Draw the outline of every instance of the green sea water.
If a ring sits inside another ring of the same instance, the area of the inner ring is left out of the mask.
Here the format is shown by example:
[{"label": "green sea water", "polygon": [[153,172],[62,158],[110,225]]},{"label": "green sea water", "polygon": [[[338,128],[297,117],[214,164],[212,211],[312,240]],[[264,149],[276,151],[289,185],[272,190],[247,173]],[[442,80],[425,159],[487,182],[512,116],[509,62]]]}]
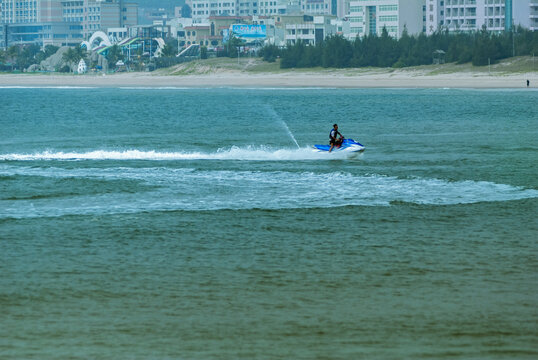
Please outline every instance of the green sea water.
[{"label": "green sea water", "polygon": [[[537,211],[538,207],[538,92],[517,90],[403,89],[352,90],[348,89],[0,88],[0,359],[535,359],[538,355]],[[315,153],[311,145],[327,143],[329,130],[336,121],[342,133],[366,145],[366,151],[355,156]]]}]

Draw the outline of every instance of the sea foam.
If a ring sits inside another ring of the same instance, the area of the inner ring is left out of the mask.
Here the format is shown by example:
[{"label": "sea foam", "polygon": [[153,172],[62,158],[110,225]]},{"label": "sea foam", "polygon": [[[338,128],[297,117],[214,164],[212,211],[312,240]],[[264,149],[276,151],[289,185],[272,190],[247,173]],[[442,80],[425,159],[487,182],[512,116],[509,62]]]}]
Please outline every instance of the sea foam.
[{"label": "sea foam", "polygon": [[238,147],[234,146],[229,148],[221,148],[214,152],[167,152],[151,150],[147,151],[134,149],[128,150],[97,150],[86,152],[62,152],[46,151],[26,154],[22,153],[0,154],[0,161],[31,161],[46,160],[50,161],[55,160],[61,161],[90,160],[152,160],[156,161],[161,160],[239,160],[262,161],[310,160],[320,160],[343,159],[347,158],[351,155],[347,153],[334,152],[330,154],[317,152],[311,147],[305,147],[297,149],[274,149],[262,146],[258,147],[251,146],[245,147]]}]

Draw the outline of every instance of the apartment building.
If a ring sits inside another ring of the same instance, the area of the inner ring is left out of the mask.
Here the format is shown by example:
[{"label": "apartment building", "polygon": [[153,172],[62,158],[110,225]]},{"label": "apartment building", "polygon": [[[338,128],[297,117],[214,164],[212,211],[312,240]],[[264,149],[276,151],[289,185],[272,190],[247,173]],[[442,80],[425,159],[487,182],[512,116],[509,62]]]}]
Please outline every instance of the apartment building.
[{"label": "apartment building", "polygon": [[325,15],[313,16],[306,15],[302,16],[284,16],[280,18],[281,25],[284,25],[285,33],[285,43],[292,45],[300,41],[306,44],[313,45],[322,41],[326,37],[336,33],[337,28],[334,21],[337,17],[330,15]]},{"label": "apartment building", "polygon": [[304,14],[311,15],[332,15],[333,11],[332,12],[333,0],[302,0],[301,9]]},{"label": "apartment building", "polygon": [[31,1],[11,0],[0,0],[0,22],[4,24],[44,23],[47,22],[57,22],[62,21],[61,2],[56,0],[35,0]]},{"label": "apartment building", "polygon": [[430,34],[440,29],[447,29],[450,31],[476,31],[481,29],[485,26],[488,31],[509,31],[512,27],[520,25],[527,28],[532,28],[537,24],[538,18],[538,0],[426,0],[426,33]]},{"label": "apartment building", "polygon": [[345,17],[349,12],[350,4],[350,0],[333,0],[331,4],[332,4],[332,15],[336,15],[340,19]]},{"label": "apartment building", "polygon": [[127,26],[133,26],[137,24],[138,4],[121,0],[0,0],[0,19],[2,23],[8,25],[3,27],[3,32],[9,34],[3,37],[3,42],[19,43],[39,43],[43,45],[51,44],[58,45],[70,45],[77,44],[98,30],[106,31],[110,28],[121,28]]},{"label": "apartment building", "polygon": [[193,23],[195,24],[206,23],[208,18],[211,16],[236,16],[237,14],[236,9],[238,3],[234,0],[190,0],[187,5],[191,6]]},{"label": "apartment building", "polygon": [[350,33],[347,37],[351,38],[373,34],[381,35],[384,27],[392,37],[399,38],[405,29],[411,34],[415,34],[423,32],[425,24],[425,0],[351,0],[348,18],[350,22]]},{"label": "apartment building", "polygon": [[301,13],[309,15],[330,15],[336,11],[335,5],[340,2],[342,3],[341,7],[345,8],[350,0],[252,0],[187,0],[186,4],[190,6],[192,11],[193,23],[206,23],[209,16],[269,16]]},{"label": "apartment building", "polygon": [[533,31],[534,31],[538,30],[538,0],[531,0],[529,4],[529,29]]},{"label": "apartment building", "polygon": [[257,14],[264,16],[270,16],[279,14],[281,15],[286,14],[287,6],[287,0],[272,0],[268,1],[258,1],[258,10]]},{"label": "apartment building", "polygon": [[[82,14],[83,35],[86,39],[93,33],[100,30],[106,32],[111,28],[120,28],[137,25],[138,21],[138,4],[129,2],[109,0],[99,1],[100,0],[68,1],[63,0],[62,3],[67,13],[71,13]],[[65,15],[63,20],[68,21]]]}]

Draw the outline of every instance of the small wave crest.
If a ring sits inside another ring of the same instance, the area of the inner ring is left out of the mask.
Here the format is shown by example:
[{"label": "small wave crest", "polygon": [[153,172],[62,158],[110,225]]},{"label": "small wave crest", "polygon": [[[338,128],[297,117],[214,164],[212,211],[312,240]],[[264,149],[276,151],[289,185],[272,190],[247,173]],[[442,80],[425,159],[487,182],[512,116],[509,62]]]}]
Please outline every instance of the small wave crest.
[{"label": "small wave crest", "polygon": [[221,148],[214,152],[164,152],[152,150],[148,151],[138,150],[134,149],[130,150],[97,150],[86,152],[62,152],[46,151],[29,154],[12,153],[10,154],[0,154],[0,161],[36,161],[43,160],[48,161],[105,160],[152,160],[156,161],[161,160],[239,160],[262,161],[310,160],[335,159],[347,158],[348,153],[340,153],[336,152],[331,154],[316,152],[313,148],[287,149],[274,149],[262,146],[258,147],[251,146],[245,147],[238,147],[234,146],[229,148]]}]

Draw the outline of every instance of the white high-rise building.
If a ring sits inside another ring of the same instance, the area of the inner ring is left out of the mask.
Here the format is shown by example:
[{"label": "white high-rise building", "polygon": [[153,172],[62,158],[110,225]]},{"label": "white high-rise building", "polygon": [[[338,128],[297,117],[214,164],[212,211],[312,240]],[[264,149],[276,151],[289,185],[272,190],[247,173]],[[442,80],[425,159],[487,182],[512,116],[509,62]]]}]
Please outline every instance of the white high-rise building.
[{"label": "white high-rise building", "polygon": [[189,4],[192,11],[192,15],[193,23],[206,23],[210,16],[237,16],[239,15],[236,8],[238,4],[235,0],[191,0]]},{"label": "white high-rise building", "polygon": [[426,31],[428,35],[440,29],[447,29],[450,31],[475,31],[480,30],[485,26],[488,31],[505,31],[511,29],[513,25],[517,26],[520,25],[526,28],[532,29],[536,27],[538,23],[538,0],[426,0]]},{"label": "white high-rise building", "polygon": [[271,16],[279,14],[286,14],[287,0],[272,0],[268,1],[258,1],[258,15],[265,16]]},{"label": "white high-rise building", "polygon": [[531,0],[529,4],[529,29],[533,31],[537,31],[538,29],[538,0]]},{"label": "white high-rise building", "polygon": [[349,12],[350,4],[350,0],[335,0],[336,6],[336,13],[335,13],[333,8],[333,15],[335,15],[339,18],[344,18]]},{"label": "white high-rise building", "polygon": [[[270,0],[266,1],[252,0],[190,0],[186,3],[191,7],[193,23],[206,23],[210,16],[256,16],[254,15],[265,16],[282,15],[287,13],[288,0]],[[330,1],[328,0],[320,0],[323,1]]]},{"label": "white high-rise building", "polygon": [[349,17],[351,34],[350,37],[363,36],[370,34],[375,34],[380,35],[385,27],[391,37],[399,38],[406,27],[409,34],[415,34],[423,32],[424,26],[424,10],[425,0],[351,0],[350,4]]},{"label": "white high-rise building", "polygon": [[15,24],[54,22],[62,22],[62,5],[60,0],[21,1],[19,0],[0,0],[0,23],[7,24]]},{"label": "white high-rise building", "polygon": [[236,4],[236,14],[240,16],[258,15],[258,2],[257,0],[251,1],[253,0],[239,0]]},{"label": "white high-rise building", "polygon": [[301,10],[304,14],[313,15],[332,15],[332,0],[301,0]]}]

